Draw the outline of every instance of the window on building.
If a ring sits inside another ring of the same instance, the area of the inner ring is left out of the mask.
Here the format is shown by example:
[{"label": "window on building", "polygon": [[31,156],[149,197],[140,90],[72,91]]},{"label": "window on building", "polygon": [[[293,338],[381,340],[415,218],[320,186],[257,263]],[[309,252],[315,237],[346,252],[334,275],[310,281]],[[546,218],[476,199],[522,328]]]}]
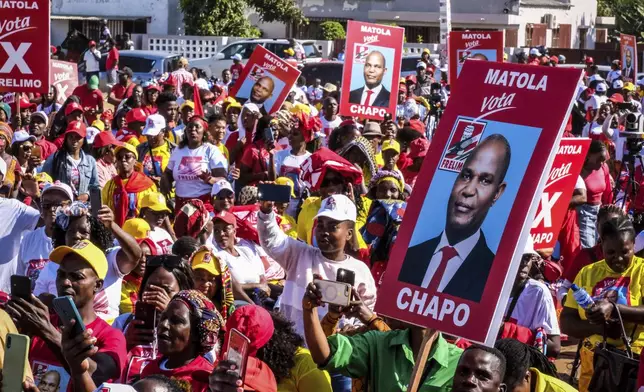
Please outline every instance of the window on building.
[{"label": "window on building", "polygon": [[552,29],[552,42],[551,47],[557,48],[560,47],[559,36],[560,38],[560,29],[558,28],[554,29]]},{"label": "window on building", "polygon": [[127,20],[123,21],[123,32],[127,32],[131,34],[147,34],[147,19],[137,19],[135,20]]},{"label": "window on building", "polygon": [[586,49],[587,47],[587,37],[588,29],[586,28],[579,28],[579,49]]},{"label": "window on building", "polygon": [[532,47],[533,35],[534,30],[532,25],[528,24],[530,25],[526,25],[525,44],[526,47]]}]

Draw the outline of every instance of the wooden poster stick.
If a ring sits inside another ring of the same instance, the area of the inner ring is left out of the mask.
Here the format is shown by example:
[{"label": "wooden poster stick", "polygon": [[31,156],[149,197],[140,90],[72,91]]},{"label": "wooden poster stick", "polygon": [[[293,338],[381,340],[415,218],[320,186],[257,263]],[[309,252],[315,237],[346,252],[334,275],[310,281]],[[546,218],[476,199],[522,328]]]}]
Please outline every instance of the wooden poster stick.
[{"label": "wooden poster stick", "polygon": [[439,331],[432,329],[426,329],[424,332],[424,336],[419,351],[415,360],[415,364],[412,371],[408,392],[416,392],[420,389],[420,384],[428,357],[434,342],[438,336]]}]

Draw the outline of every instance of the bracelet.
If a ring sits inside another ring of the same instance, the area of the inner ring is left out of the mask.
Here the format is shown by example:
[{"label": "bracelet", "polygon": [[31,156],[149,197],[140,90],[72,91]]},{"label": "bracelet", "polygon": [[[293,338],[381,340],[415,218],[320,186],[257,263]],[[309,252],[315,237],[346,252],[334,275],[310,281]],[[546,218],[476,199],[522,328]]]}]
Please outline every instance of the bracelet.
[{"label": "bracelet", "polygon": [[382,319],[374,313],[370,319],[367,324],[367,326],[371,326],[371,324],[375,322],[377,320],[381,320],[382,322]]}]

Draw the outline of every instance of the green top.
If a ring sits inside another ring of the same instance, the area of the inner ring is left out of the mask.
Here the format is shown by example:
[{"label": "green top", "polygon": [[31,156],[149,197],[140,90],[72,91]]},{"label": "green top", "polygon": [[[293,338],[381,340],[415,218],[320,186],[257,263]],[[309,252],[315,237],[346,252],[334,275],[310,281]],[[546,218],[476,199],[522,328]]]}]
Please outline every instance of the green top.
[{"label": "green top", "polygon": [[[409,344],[410,338],[409,329],[384,332],[372,331],[353,336],[345,336],[338,334],[328,337],[331,353],[328,364],[323,368],[331,373],[340,373],[353,378],[367,377],[369,391],[406,391],[410,380],[413,367],[415,363],[413,353]],[[431,367],[428,374],[419,390],[421,392],[451,391],[453,378],[458,362],[463,350],[447,342],[440,334],[432,347],[426,366]]]}]

